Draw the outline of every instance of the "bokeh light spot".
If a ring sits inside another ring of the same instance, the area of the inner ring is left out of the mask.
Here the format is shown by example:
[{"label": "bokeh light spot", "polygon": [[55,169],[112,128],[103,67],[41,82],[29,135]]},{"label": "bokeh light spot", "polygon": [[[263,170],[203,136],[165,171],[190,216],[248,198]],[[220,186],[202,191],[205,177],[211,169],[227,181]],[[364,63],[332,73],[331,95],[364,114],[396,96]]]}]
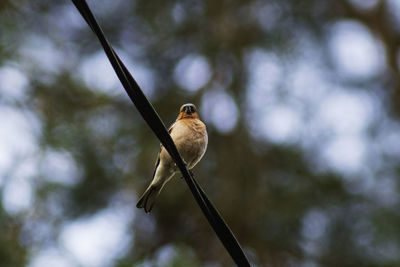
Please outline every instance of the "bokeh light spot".
[{"label": "bokeh light spot", "polygon": [[31,184],[25,179],[11,179],[4,187],[2,203],[6,211],[11,214],[16,214],[25,210],[29,208],[32,203],[33,199],[33,194]]},{"label": "bokeh light spot", "polygon": [[354,90],[354,91],[334,90],[327,94],[320,102],[318,110],[316,112],[317,117],[322,125],[336,133],[343,133],[347,134],[354,133],[360,133],[366,129],[373,119],[374,101],[371,96],[361,91]]},{"label": "bokeh light spot", "polygon": [[26,87],[28,84],[28,80],[26,76],[22,72],[15,68],[6,66],[0,69],[0,99],[3,97],[17,99],[24,99],[24,95],[26,91]]},{"label": "bokeh light spot", "polygon": [[204,94],[202,100],[201,113],[204,118],[205,122],[211,122],[218,131],[223,133],[227,133],[233,130],[237,123],[238,119],[238,110],[236,106],[235,102],[231,96],[225,92],[221,91],[212,91]]},{"label": "bokeh light spot", "polygon": [[107,93],[111,93],[115,88],[120,86],[120,83],[113,70],[106,56],[103,51],[100,51],[83,60],[78,73],[81,73],[83,79],[86,83],[92,90],[97,89],[103,92]]},{"label": "bokeh light spot", "polygon": [[350,3],[358,9],[363,10],[368,10],[372,9],[378,4],[379,0],[348,0]]},{"label": "bokeh light spot", "polygon": [[41,251],[38,255],[34,255],[28,267],[49,267],[53,266],[62,267],[69,267],[78,266],[72,262],[74,261],[70,259],[68,259],[67,255],[65,255],[58,250],[53,248],[49,249],[48,249]]},{"label": "bokeh light spot", "polygon": [[353,136],[341,136],[336,138],[335,138],[327,144],[323,151],[324,158],[326,159],[329,166],[336,170],[349,174],[353,174],[362,168],[365,159],[366,149],[366,142],[359,137]]},{"label": "bokeh light spot", "polygon": [[70,153],[66,151],[47,150],[45,156],[41,162],[41,169],[43,173],[48,180],[53,183],[57,183],[65,185],[73,185],[78,182],[81,174],[79,169]]},{"label": "bokeh light spot", "polygon": [[174,73],[174,78],[176,83],[181,87],[189,91],[196,91],[203,87],[209,80],[211,76],[211,68],[209,63],[207,59],[203,56],[195,54],[190,55],[186,56],[181,60],[179,62],[175,68]]},{"label": "bokeh light spot", "polygon": [[350,77],[366,78],[377,75],[383,71],[385,64],[385,54],[382,45],[375,39],[370,30],[360,23],[352,21],[341,21],[333,25],[330,43],[330,51],[332,59],[338,72]]},{"label": "bokeh light spot", "polygon": [[296,111],[291,107],[287,105],[277,105],[266,108],[263,112],[258,113],[261,119],[261,121],[259,125],[259,129],[263,132],[268,139],[275,143],[280,143],[291,142],[295,141],[298,137],[301,126],[301,119]]},{"label": "bokeh light spot", "polygon": [[119,209],[111,208],[105,210],[89,218],[81,219],[65,225],[61,234],[61,240],[65,247],[77,260],[81,264],[85,266],[95,267],[100,266],[107,266],[106,263],[110,263],[113,258],[124,253],[124,250],[129,243],[131,236],[126,234],[127,228],[132,218],[132,212],[131,208],[124,207]]},{"label": "bokeh light spot", "polygon": [[1,121],[0,142],[0,179],[12,165],[14,160],[18,158],[23,159],[34,152],[36,148],[35,143],[36,143],[35,134],[39,123],[33,115],[28,112],[24,113],[16,109],[5,106],[0,106]]}]

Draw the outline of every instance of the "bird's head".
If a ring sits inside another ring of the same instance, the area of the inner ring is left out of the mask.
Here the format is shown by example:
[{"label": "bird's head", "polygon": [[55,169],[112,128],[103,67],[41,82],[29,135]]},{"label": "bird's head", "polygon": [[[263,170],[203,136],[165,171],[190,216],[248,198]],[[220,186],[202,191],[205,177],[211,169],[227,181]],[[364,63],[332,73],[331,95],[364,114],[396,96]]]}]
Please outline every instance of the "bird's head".
[{"label": "bird's head", "polygon": [[198,112],[197,114],[197,109],[195,105],[190,103],[189,103],[182,105],[180,109],[180,112],[178,116],[178,120],[186,118],[198,119],[199,117]]}]

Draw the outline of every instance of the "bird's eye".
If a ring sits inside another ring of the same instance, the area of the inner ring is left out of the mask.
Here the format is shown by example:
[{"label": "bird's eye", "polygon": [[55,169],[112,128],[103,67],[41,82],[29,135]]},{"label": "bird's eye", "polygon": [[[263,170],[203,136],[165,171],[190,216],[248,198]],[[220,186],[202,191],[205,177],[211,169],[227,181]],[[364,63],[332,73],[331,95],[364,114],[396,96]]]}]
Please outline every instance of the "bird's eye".
[{"label": "bird's eye", "polygon": [[181,109],[181,112],[184,112],[188,114],[191,114],[196,112],[196,108],[195,106],[191,104],[186,104],[188,105],[184,105]]}]

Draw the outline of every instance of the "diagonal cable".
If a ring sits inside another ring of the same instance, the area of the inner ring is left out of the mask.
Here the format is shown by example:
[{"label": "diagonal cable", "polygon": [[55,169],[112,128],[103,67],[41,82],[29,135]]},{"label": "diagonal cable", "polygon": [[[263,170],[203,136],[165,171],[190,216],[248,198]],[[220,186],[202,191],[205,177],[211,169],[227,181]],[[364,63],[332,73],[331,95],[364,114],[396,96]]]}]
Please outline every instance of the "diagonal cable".
[{"label": "diagonal cable", "polygon": [[212,227],[232,258],[238,266],[250,266],[250,265],[242,249],[233,234],[200,186],[195,181],[186,167],[174,143],[165,126],[156,112],[138,85],[108,41],[87,4],[85,0],[72,0],[72,1],[94,33],[95,33],[99,40],[118,77],[130,98],[144,119],[171,156],[179,168],[195,199]]}]

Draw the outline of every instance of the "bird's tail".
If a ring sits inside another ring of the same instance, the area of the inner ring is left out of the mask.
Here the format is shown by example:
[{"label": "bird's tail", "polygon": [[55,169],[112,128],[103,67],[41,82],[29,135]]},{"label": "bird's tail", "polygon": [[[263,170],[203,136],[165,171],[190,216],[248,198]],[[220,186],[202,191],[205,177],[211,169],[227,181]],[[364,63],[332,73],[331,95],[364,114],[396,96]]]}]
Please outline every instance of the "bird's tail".
[{"label": "bird's tail", "polygon": [[145,212],[148,213],[151,211],[156,199],[156,198],[159,194],[163,186],[163,184],[155,185],[151,184],[146,190],[141,197],[138,202],[136,206],[138,208],[144,208]]}]

